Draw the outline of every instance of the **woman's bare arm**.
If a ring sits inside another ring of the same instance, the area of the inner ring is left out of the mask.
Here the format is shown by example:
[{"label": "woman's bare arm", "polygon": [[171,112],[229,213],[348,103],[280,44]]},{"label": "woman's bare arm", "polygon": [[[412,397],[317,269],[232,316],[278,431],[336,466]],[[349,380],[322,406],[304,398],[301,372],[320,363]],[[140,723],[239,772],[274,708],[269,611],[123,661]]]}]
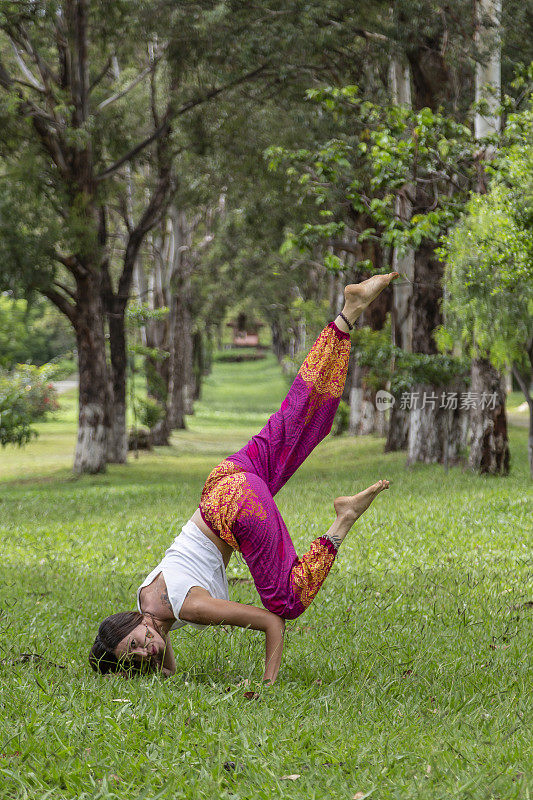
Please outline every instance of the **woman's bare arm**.
[{"label": "woman's bare arm", "polygon": [[213,598],[206,590],[199,587],[193,587],[183,603],[180,612],[180,619],[185,621],[208,625],[226,624],[263,631],[266,637],[265,670],[263,680],[271,684],[275,682],[281,663],[285,625],[285,620],[265,609],[230,601]]},{"label": "woman's bare arm", "polygon": [[165,677],[175,674],[176,670],[176,664],[175,657],[172,645],[168,634],[166,640],[166,645],[161,669]]}]

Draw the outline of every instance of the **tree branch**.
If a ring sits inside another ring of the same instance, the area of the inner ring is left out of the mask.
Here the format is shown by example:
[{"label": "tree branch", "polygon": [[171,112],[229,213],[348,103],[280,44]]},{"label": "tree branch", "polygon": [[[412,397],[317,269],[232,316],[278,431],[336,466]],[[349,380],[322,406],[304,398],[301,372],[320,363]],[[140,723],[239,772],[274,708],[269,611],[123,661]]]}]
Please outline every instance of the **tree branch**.
[{"label": "tree branch", "polygon": [[124,96],[143,80],[154,68],[154,65],[149,65],[132,81],[122,90],[107,98],[98,105],[95,110],[95,113],[99,113],[105,108],[112,103]]},{"label": "tree branch", "polygon": [[98,84],[103,78],[106,74],[111,66],[112,62],[112,56],[109,56],[103,68],[90,85],[89,88],[89,93],[91,93]]},{"label": "tree branch", "polygon": [[75,278],[84,278],[89,274],[87,269],[79,263],[75,256],[66,256],[54,250],[53,257],[60,263],[68,269]]},{"label": "tree branch", "polygon": [[352,241],[347,240],[331,239],[326,242],[326,246],[331,246],[335,251],[340,252],[346,252],[351,253],[354,255],[361,255],[361,246],[356,240]]},{"label": "tree branch", "polygon": [[23,73],[27,78],[33,88],[41,92],[45,92],[45,88],[35,77],[29,68],[28,68],[18,50],[14,41],[10,37],[10,41],[18,64]]},{"label": "tree branch", "polygon": [[518,368],[515,364],[512,364],[512,372],[520,387],[525,397],[530,409],[533,409],[533,397],[531,396],[527,382],[524,379]]},{"label": "tree branch", "polygon": [[[15,90],[20,101],[20,111],[30,117],[39,136],[42,143],[65,179],[68,179],[68,174],[67,163],[62,150],[62,143],[60,137],[50,130],[49,124],[57,124],[55,120],[49,117],[45,112],[24,96],[20,90]],[[13,79],[0,59],[0,84],[6,91],[10,91],[13,87]]]},{"label": "tree branch", "polygon": [[24,49],[33,60],[38,69],[45,87],[51,92],[50,82],[54,82],[57,85],[59,85],[58,79],[51,68],[34,45],[23,25],[20,23],[15,26],[16,33],[14,31],[10,34]]},{"label": "tree branch", "polygon": [[100,181],[109,177],[113,174],[124,164],[133,159],[136,155],[161,136],[164,132],[168,123],[168,119],[169,113],[167,108],[164,119],[164,120],[160,126],[148,137],[122,157],[111,166],[96,176],[96,181]]},{"label": "tree branch", "polygon": [[161,136],[164,132],[169,121],[177,117],[195,107],[242,83],[255,77],[266,69],[269,63],[266,63],[221,87],[211,90],[205,94],[190,101],[184,104],[174,112],[172,110],[172,101],[168,106],[161,124],[153,133],[127,153],[112,165],[97,176],[95,180],[100,181],[106,179],[116,172],[123,164],[132,159],[140,152]]},{"label": "tree branch", "polygon": [[351,28],[354,34],[367,40],[371,40],[384,41],[388,42],[391,41],[389,37],[381,33],[360,28]]},{"label": "tree branch", "polygon": [[77,294],[71,289],[61,282],[55,279],[54,286],[55,286],[63,291],[76,303],[77,301]]},{"label": "tree branch", "polygon": [[69,181],[71,177],[70,172],[67,165],[67,161],[63,152],[62,143],[59,136],[54,136],[39,114],[35,114],[30,108],[30,115],[32,119],[34,127],[39,135],[41,142],[58,168],[64,180]]},{"label": "tree branch", "polygon": [[42,290],[42,294],[50,300],[70,321],[75,328],[77,319],[77,311],[76,306],[69,302],[66,297],[51,287]]},{"label": "tree branch", "polygon": [[171,182],[171,170],[170,165],[166,165],[161,171],[157,187],[153,193],[149,203],[137,224],[128,237],[124,259],[124,266],[119,281],[116,297],[121,306],[125,308],[129,295],[135,262],[142,242],[147,233],[159,222],[162,213],[168,200],[169,190]]},{"label": "tree branch", "polygon": [[[156,129],[160,124],[160,120],[159,115],[157,109],[157,94],[155,78],[155,69],[150,76],[150,102],[153,122]],[[148,50],[149,48],[149,57],[152,58],[152,47],[149,43]]]},{"label": "tree branch", "polygon": [[381,42],[384,41],[390,42],[392,40],[387,35],[375,31],[371,31],[360,27],[354,27],[347,24],[345,19],[341,17],[332,17],[322,20],[317,20],[318,24],[326,27],[331,25],[339,28],[343,28],[366,40],[376,40]]}]

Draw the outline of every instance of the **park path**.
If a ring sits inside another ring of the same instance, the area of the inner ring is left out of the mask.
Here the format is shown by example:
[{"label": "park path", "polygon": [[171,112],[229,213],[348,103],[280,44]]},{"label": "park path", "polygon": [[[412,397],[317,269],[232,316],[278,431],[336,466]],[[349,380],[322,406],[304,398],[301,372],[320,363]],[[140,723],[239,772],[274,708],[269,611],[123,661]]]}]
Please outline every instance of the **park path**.
[{"label": "park path", "polygon": [[78,377],[70,379],[59,381],[52,381],[53,385],[58,394],[62,394],[70,390],[78,387]]}]

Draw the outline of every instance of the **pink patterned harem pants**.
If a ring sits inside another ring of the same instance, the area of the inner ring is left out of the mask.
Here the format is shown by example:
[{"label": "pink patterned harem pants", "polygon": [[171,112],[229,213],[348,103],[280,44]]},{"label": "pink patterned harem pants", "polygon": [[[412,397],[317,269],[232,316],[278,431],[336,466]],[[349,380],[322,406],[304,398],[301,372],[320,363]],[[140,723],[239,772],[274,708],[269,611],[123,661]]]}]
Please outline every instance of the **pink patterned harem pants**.
[{"label": "pink patterned harem pants", "polygon": [[270,417],[263,429],[240,450],[216,466],[208,477],[201,494],[200,511],[205,522],[215,533],[241,553],[248,566],[263,604],[269,610],[286,619],[296,618],[309,606],[330,570],[336,555],[336,548],[328,538],[323,536],[313,541],[307,553],[298,558],[288,531],[273,498],[313,449],[330,431],[345,383],[351,339],[332,322],[324,328],[307,356],[279,410]]}]

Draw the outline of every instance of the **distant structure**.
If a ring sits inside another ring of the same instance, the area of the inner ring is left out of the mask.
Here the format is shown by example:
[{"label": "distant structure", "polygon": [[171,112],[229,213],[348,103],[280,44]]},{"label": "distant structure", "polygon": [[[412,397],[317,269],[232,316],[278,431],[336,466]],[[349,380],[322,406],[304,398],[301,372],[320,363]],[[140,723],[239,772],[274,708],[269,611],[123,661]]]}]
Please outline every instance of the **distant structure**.
[{"label": "distant structure", "polygon": [[227,323],[227,327],[232,328],[232,346],[237,347],[261,347],[259,339],[259,329],[265,325],[258,320],[249,319],[245,313],[240,313],[236,319]]}]

